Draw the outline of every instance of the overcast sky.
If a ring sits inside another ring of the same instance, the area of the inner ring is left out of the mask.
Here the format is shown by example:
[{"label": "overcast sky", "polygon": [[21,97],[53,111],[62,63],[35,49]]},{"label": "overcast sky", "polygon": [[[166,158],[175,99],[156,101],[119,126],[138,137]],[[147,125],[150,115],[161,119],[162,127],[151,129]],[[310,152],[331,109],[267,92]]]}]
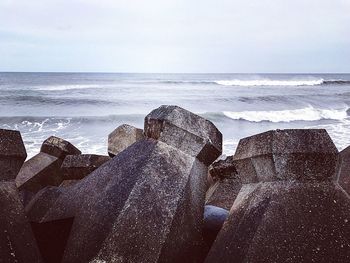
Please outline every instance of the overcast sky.
[{"label": "overcast sky", "polygon": [[183,0],[134,0],[0,0],[0,71],[73,71],[106,72],[290,72],[350,72],[350,0]]}]

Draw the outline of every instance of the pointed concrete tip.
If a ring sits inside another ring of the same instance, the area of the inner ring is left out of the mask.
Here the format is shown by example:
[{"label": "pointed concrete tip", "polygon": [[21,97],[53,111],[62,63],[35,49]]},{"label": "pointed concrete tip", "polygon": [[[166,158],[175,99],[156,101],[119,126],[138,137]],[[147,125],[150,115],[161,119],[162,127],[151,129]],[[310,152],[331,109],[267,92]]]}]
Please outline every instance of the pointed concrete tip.
[{"label": "pointed concrete tip", "polygon": [[166,143],[185,152],[186,153],[197,158],[202,162],[207,165],[211,164],[216,158],[222,154],[222,134],[213,123],[200,116],[175,105],[163,105],[149,113],[145,118],[144,132],[146,137],[152,138]]}]

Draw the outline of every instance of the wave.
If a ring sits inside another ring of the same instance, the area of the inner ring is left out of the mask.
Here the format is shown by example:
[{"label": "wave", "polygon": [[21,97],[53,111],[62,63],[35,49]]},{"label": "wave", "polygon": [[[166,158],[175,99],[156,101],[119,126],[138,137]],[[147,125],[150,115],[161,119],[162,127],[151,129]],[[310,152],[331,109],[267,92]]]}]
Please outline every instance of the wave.
[{"label": "wave", "polygon": [[252,122],[262,122],[264,121],[277,123],[278,122],[306,121],[316,121],[325,119],[330,120],[343,120],[347,118],[348,114],[347,115],[348,108],[342,109],[319,109],[309,106],[310,107],[299,109],[290,110],[270,111],[248,111],[236,112],[224,111],[223,114],[227,117],[234,120],[244,120]]},{"label": "wave", "polygon": [[101,88],[101,86],[100,85],[86,84],[78,84],[74,85],[60,85],[42,86],[38,86],[34,88],[34,90],[43,91],[61,91],[77,89],[92,89]]},{"label": "wave", "polygon": [[291,79],[287,80],[267,79],[248,79],[244,80],[242,79],[220,80],[159,80],[139,81],[135,83],[156,84],[184,84],[201,85],[205,85],[209,84],[213,85],[230,86],[241,86],[245,87],[254,86],[311,86],[328,85],[332,84],[341,85],[350,84],[350,80],[340,80],[342,79],[327,80],[321,79]]},{"label": "wave", "polygon": [[109,106],[117,106],[124,105],[126,102],[118,102],[100,99],[76,98],[65,98],[41,96],[19,95],[12,95],[10,96],[4,96],[0,97],[0,104],[16,104],[22,106],[26,104],[31,106],[36,105],[50,105],[48,106],[57,105],[69,105],[78,106],[83,105],[104,106],[108,105]]},{"label": "wave", "polygon": [[320,85],[324,83],[324,79],[308,80],[278,80],[264,79],[261,79],[257,80],[222,80],[216,81],[217,84],[227,86],[311,86]]}]

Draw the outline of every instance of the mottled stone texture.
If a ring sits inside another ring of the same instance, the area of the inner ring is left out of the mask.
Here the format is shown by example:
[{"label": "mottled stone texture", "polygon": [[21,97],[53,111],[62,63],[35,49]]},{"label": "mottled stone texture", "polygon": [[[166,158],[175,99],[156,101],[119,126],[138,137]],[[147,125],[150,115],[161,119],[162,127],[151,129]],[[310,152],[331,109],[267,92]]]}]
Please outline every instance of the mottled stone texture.
[{"label": "mottled stone texture", "polygon": [[18,175],[16,179],[16,184],[19,190],[27,190],[34,193],[38,191],[48,185],[58,185],[63,181],[62,175],[60,172],[60,168],[62,161],[56,157],[41,152],[25,162]]},{"label": "mottled stone texture", "polygon": [[242,187],[230,211],[229,217],[224,224],[213,245],[205,262],[307,262],[350,262],[350,242],[348,238],[350,234],[350,200],[333,180],[337,164],[337,150],[325,130],[284,130],[264,133],[241,140],[235,156],[236,160],[241,161],[241,166],[237,170],[241,179],[246,182]]},{"label": "mottled stone texture", "polygon": [[49,210],[54,204],[56,200],[61,194],[64,190],[60,187],[48,186],[38,192],[25,207],[25,211],[28,218],[31,222],[41,222],[43,218]]},{"label": "mottled stone texture", "polygon": [[[166,126],[170,135],[173,126],[175,137],[169,141],[164,139],[158,141],[151,138],[145,138],[133,144],[78,182],[68,187],[61,188],[62,192],[56,197],[56,193],[47,193],[54,201],[43,217],[37,209],[31,211],[40,218],[38,223],[51,222],[56,220],[75,217],[63,257],[62,262],[132,262],[202,262],[204,258],[205,245],[202,234],[203,226],[203,215],[206,186],[207,166],[203,161],[210,163],[214,161],[221,152],[221,141],[216,143],[212,148],[211,140],[222,138],[213,124],[205,122],[201,117],[187,113],[178,115],[178,118],[190,118],[192,121],[174,119],[175,123],[183,128],[187,127],[188,131],[181,129],[181,134],[186,137],[187,146],[180,141],[184,138],[178,136],[179,129],[162,113],[167,122]],[[190,131],[195,129],[190,127],[191,122],[198,129],[211,129],[193,135]],[[158,133],[162,132],[151,126],[159,122],[146,124],[146,127]],[[197,159],[197,154],[193,154],[192,148],[199,152],[203,158]],[[158,115],[155,110],[152,115]],[[43,199],[38,197],[37,202]],[[32,207],[41,207],[33,204]],[[186,110],[175,108],[180,111]]]},{"label": "mottled stone texture", "polygon": [[0,182],[5,181],[14,180],[16,177],[27,156],[20,132],[11,130],[0,129]]},{"label": "mottled stone texture", "polygon": [[240,141],[233,159],[238,173],[243,182],[249,182],[270,181],[290,179],[291,180],[328,180],[335,175],[338,152],[334,144],[325,130],[321,129],[293,129],[289,130],[276,130],[270,131],[242,139]]},{"label": "mottled stone texture", "polygon": [[193,157],[163,143],[150,139],[145,139],[134,144],[79,182],[63,191],[39,223],[65,218],[74,217],[74,221],[63,258],[63,262],[87,262],[93,259],[101,259],[111,262],[118,258],[123,262],[156,262],[168,259],[172,262],[182,260],[195,262],[200,256],[202,241],[201,233],[205,188],[205,175],[208,168]]},{"label": "mottled stone texture", "polygon": [[60,185],[64,178],[62,172],[60,168],[64,159],[68,154],[72,155],[76,154],[80,154],[81,152],[69,142],[59,138],[53,136],[45,140],[41,148],[41,152],[30,159],[24,163],[16,179],[16,184],[18,188],[22,191],[28,191],[34,193],[49,185],[54,186]]},{"label": "mottled stone texture", "polygon": [[231,178],[225,178],[221,179],[209,188],[206,194],[206,205],[211,205],[220,207],[229,210],[233,204],[240,190],[242,185],[241,181],[238,177],[235,177]]},{"label": "mottled stone texture", "polygon": [[61,166],[61,170],[64,180],[73,180],[82,179],[100,166],[107,161],[110,160],[110,157],[101,155],[87,154],[83,154],[79,155],[70,155],[66,156]]},{"label": "mottled stone texture", "polygon": [[69,155],[82,154],[80,153],[82,152],[69,142],[60,138],[53,136],[51,136],[43,142],[42,146],[40,151],[48,154],[54,156],[63,160],[65,156]]},{"label": "mottled stone texture", "polygon": [[149,113],[145,118],[144,132],[147,137],[162,141],[188,154],[197,158],[206,165],[210,165],[215,159],[221,155],[222,151],[222,134],[213,124],[213,123],[178,106],[162,106]]},{"label": "mottled stone texture", "polygon": [[211,164],[209,168],[209,174],[212,179],[213,182],[216,182],[221,179],[234,177],[237,175],[237,171],[235,165],[234,166],[233,156],[228,156],[224,159],[221,159]]},{"label": "mottled stone texture", "polygon": [[339,155],[340,162],[338,176],[338,182],[341,187],[345,190],[348,195],[350,195],[350,146],[341,151]]},{"label": "mottled stone texture", "polygon": [[349,200],[340,189],[336,188],[333,182],[317,182],[281,181],[264,183],[248,184],[243,187],[232,208],[228,219],[224,224],[208,255],[206,262],[238,262],[297,262],[350,262],[350,205]]},{"label": "mottled stone texture", "polygon": [[115,129],[114,131],[109,134],[108,139],[108,153],[110,157],[113,157],[134,143],[144,138],[143,131],[143,130],[132,126],[127,124],[123,124]]},{"label": "mottled stone texture", "polygon": [[0,206],[1,210],[0,217],[0,262],[17,262],[21,263],[34,262],[42,262],[40,253],[36,244],[30,225],[25,216],[23,207],[18,195],[17,189],[14,182],[0,182]]},{"label": "mottled stone texture", "polygon": [[212,183],[209,188],[206,194],[206,205],[211,205],[220,207],[229,210],[233,204],[234,201],[240,190],[242,185],[241,180],[238,175],[233,161],[233,157],[230,156],[225,159],[214,162],[209,168],[209,178]]}]

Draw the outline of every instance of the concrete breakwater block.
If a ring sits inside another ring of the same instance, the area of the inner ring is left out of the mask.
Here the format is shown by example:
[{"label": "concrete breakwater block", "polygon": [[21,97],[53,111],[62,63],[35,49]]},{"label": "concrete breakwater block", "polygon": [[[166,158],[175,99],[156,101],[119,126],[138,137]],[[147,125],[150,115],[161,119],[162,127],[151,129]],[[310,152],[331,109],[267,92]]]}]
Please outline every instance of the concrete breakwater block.
[{"label": "concrete breakwater block", "polygon": [[[146,117],[145,128],[159,134],[168,135],[156,141],[153,137],[143,139],[133,144],[87,176],[73,185],[63,188],[56,199],[56,191],[50,194],[55,200],[45,214],[39,216],[39,223],[52,222],[59,219],[74,218],[67,244],[61,262],[166,262],[199,262],[203,260],[205,245],[202,234],[203,226],[203,215],[206,186],[207,164],[213,162],[221,153],[221,134],[214,125],[200,117],[177,107],[162,106],[150,114],[153,121],[148,123],[150,116]],[[174,125],[165,113],[173,114],[170,109],[176,110],[178,118],[174,119]],[[160,115],[167,123],[159,126],[155,117]],[[197,129],[206,129],[204,131],[191,133]],[[174,137],[169,136],[174,128]],[[158,128],[167,130],[162,132]],[[197,155],[203,158],[197,159]],[[33,204],[32,207],[40,207]]]},{"label": "concrete breakwater block", "polygon": [[74,145],[67,141],[63,139],[53,136],[51,136],[43,142],[40,151],[56,157],[63,160],[67,155],[74,155],[81,154],[81,151],[74,146]]},{"label": "concrete breakwater block", "polygon": [[38,191],[48,185],[56,185],[60,184],[62,180],[62,176],[60,172],[60,168],[62,161],[56,157],[45,153],[41,152],[25,162],[16,179],[16,184],[19,190],[27,190],[34,193]]},{"label": "concrete breakwater block", "polygon": [[144,132],[147,137],[164,142],[195,157],[205,164],[209,166],[215,159],[221,155],[222,151],[222,134],[211,122],[177,106],[162,106],[147,115],[145,119]]},{"label": "concrete breakwater block", "polygon": [[12,130],[0,129],[0,181],[9,181],[15,179],[27,156],[26,152],[20,132]]},{"label": "concrete breakwater block", "polygon": [[337,162],[337,150],[325,130],[280,130],[260,134],[241,140],[236,151],[235,158],[242,165],[237,169],[240,177],[245,181],[230,211],[229,215],[217,237],[207,257],[205,262],[341,262],[350,262],[350,242],[348,238],[350,234],[350,200],[334,181]]},{"label": "concrete breakwater block", "polygon": [[43,262],[38,248],[30,225],[25,215],[22,203],[19,198],[17,189],[14,182],[0,182],[0,205],[1,209],[0,218],[0,262],[17,262],[22,263],[31,262],[36,263]]},{"label": "concrete breakwater block", "polygon": [[92,154],[81,154],[77,155],[67,155],[64,160],[61,166],[61,170],[64,180],[75,180],[82,179],[100,166],[104,163],[110,160],[109,156],[98,155]]},{"label": "concrete breakwater block", "polygon": [[349,196],[350,194],[350,146],[346,148],[339,153],[339,168],[337,178],[339,184]]},{"label": "concrete breakwater block", "polygon": [[233,156],[230,156],[225,159],[215,162],[209,167],[209,171],[208,176],[209,177],[208,181],[212,182],[206,194],[206,205],[217,206],[229,210],[233,204],[233,203],[241,188],[242,184],[235,167],[233,160]]},{"label": "concrete breakwater block", "polygon": [[63,176],[60,168],[65,157],[69,154],[80,154],[81,152],[69,142],[59,138],[52,136],[43,142],[40,153],[36,155],[24,163],[16,178],[16,184],[20,191],[27,191],[32,193],[36,193],[41,189],[49,185],[58,186],[63,180]]},{"label": "concrete breakwater block", "polygon": [[252,182],[284,180],[288,179],[292,180],[296,179],[301,180],[328,180],[336,173],[336,165],[338,158],[338,151],[325,129],[291,129],[289,130],[274,130],[263,133],[242,139],[240,141],[233,159],[237,171],[243,182],[253,183]]},{"label": "concrete breakwater block", "polygon": [[25,207],[25,212],[28,218],[31,222],[41,222],[42,219],[53,205],[56,200],[63,191],[63,187],[48,186],[36,193],[32,199],[30,201]]},{"label": "concrete breakwater block", "polygon": [[114,131],[109,134],[108,139],[108,153],[110,157],[113,157],[134,143],[144,138],[143,131],[143,130],[127,124],[123,124],[115,129]]}]

